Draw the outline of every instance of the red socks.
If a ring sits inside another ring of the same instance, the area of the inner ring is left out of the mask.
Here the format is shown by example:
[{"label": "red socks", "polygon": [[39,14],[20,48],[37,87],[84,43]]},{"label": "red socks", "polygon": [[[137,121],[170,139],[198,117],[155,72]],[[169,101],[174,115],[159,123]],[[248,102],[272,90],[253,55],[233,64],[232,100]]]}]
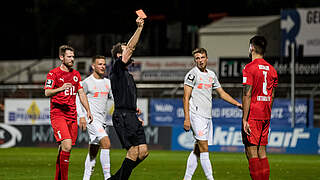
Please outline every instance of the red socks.
[{"label": "red socks", "polygon": [[69,162],[70,152],[60,151],[56,164],[56,173],[55,180],[68,180],[68,170]]},{"label": "red socks", "polygon": [[266,158],[260,159],[261,176],[261,180],[269,180],[270,173],[270,169],[268,161],[268,160],[267,156]]},{"label": "red socks", "polygon": [[250,175],[252,180],[261,180],[260,177],[260,162],[259,158],[252,158],[250,159],[249,160],[249,167]]},{"label": "red socks", "polygon": [[60,180],[61,179],[60,172],[60,155],[61,151],[59,151],[59,153],[57,157],[56,166],[55,180]]},{"label": "red socks", "polygon": [[253,158],[249,159],[249,169],[251,177],[252,180],[269,180],[270,173],[270,169],[268,161],[268,159],[267,157],[262,159],[257,158]]}]

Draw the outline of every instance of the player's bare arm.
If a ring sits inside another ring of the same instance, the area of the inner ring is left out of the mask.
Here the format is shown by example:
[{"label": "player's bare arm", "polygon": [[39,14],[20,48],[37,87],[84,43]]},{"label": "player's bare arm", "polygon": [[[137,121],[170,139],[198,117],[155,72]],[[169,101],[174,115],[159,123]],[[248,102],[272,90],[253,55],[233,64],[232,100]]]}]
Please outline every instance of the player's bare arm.
[{"label": "player's bare arm", "polygon": [[243,88],[242,98],[243,112],[243,116],[242,120],[243,126],[243,130],[244,130],[246,134],[250,135],[250,127],[248,122],[248,118],[250,106],[251,99],[252,87],[251,85],[244,85]]},{"label": "player's bare arm", "polygon": [[229,95],[229,94],[224,91],[222,87],[218,88],[217,87],[216,91],[220,97],[222,99],[227,102],[240,108],[241,110],[242,108],[242,104],[240,103]]},{"label": "player's bare arm", "polygon": [[45,92],[45,96],[50,97],[56,95],[56,94],[69,88],[72,88],[72,84],[70,83],[64,83],[63,86],[60,87],[55,89],[46,89]]},{"label": "player's bare arm", "polygon": [[127,63],[131,57],[139,40],[144,24],[144,22],[143,18],[139,17],[136,20],[137,26],[138,26],[134,34],[131,38],[127,44],[127,47],[123,50],[122,57],[122,61],[125,63]]},{"label": "player's bare arm", "polygon": [[184,94],[183,98],[184,112],[185,117],[184,124],[184,129],[185,131],[189,131],[191,126],[190,121],[189,105],[189,101],[193,88],[191,86],[185,85],[184,86]]},{"label": "player's bare arm", "polygon": [[88,101],[87,97],[83,89],[84,88],[82,88],[78,90],[79,96],[80,101],[83,106],[86,109],[87,113],[87,117],[89,121],[90,119],[89,124],[91,124],[93,120],[93,117],[92,117]]}]

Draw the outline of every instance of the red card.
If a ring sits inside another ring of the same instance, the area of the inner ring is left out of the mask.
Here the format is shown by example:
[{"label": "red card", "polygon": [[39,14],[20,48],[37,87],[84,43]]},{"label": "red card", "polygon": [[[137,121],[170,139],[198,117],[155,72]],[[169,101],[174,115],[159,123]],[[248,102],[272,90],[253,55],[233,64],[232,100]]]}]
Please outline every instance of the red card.
[{"label": "red card", "polygon": [[147,17],[143,10],[141,9],[139,10],[137,10],[136,13],[138,16],[144,19],[147,18]]}]

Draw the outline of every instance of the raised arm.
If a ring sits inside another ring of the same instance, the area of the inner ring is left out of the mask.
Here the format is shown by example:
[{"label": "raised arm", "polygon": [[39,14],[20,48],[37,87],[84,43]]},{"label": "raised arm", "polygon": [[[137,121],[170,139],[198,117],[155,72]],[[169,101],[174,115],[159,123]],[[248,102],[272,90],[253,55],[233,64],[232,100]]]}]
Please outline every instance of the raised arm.
[{"label": "raised arm", "polygon": [[184,129],[187,131],[189,131],[191,126],[190,124],[190,120],[189,105],[189,101],[193,88],[191,86],[185,85],[184,86],[184,93],[183,100],[184,114],[185,118],[184,125]]},{"label": "raised arm", "polygon": [[136,20],[137,26],[137,28],[135,32],[127,44],[127,47],[123,50],[122,57],[122,61],[125,63],[127,63],[131,57],[139,40],[144,24],[144,20],[142,18],[138,17]]}]

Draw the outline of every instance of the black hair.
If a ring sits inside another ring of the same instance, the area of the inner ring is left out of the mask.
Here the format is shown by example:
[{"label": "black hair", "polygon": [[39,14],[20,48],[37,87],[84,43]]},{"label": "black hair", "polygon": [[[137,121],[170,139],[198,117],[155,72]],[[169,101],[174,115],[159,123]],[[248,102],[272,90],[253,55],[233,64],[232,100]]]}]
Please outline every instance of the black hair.
[{"label": "black hair", "polygon": [[254,48],[256,53],[259,54],[264,55],[266,50],[267,44],[267,43],[266,39],[262,36],[255,36],[251,38],[250,41],[250,45],[251,43]]}]

